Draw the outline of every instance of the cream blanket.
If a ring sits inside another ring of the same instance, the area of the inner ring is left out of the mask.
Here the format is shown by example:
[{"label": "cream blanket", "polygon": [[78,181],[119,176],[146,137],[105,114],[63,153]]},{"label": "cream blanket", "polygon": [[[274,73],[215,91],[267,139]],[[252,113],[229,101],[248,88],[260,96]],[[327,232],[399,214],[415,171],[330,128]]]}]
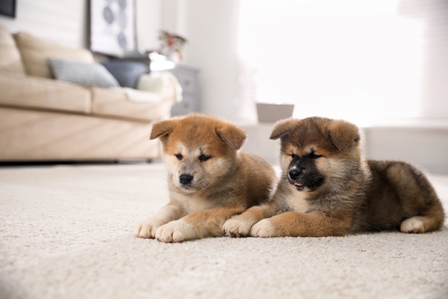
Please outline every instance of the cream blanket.
[{"label": "cream blanket", "polygon": [[176,77],[170,73],[166,72],[161,73],[147,74],[141,76],[136,89],[125,87],[121,87],[115,88],[125,93],[130,101],[140,103],[151,103],[158,102],[162,99],[167,98],[171,98],[175,100],[175,102],[180,102],[182,99],[182,88],[179,83]]}]

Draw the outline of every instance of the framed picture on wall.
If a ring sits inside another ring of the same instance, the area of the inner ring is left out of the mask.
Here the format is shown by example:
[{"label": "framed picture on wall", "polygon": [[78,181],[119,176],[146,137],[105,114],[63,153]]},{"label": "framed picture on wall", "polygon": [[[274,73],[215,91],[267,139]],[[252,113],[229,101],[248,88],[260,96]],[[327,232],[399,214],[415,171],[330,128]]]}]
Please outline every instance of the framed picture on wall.
[{"label": "framed picture on wall", "polygon": [[3,15],[14,18],[16,17],[16,0],[0,0],[0,15]]},{"label": "framed picture on wall", "polygon": [[90,49],[94,52],[117,57],[121,57],[125,56],[126,52],[131,52],[136,50],[135,9],[135,0],[90,0]]}]

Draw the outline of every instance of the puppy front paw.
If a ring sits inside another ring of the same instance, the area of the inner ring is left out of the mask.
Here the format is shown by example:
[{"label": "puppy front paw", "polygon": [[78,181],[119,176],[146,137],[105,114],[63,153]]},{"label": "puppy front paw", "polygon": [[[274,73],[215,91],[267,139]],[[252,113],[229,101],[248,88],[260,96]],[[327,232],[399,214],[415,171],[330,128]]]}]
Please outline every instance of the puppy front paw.
[{"label": "puppy front paw", "polygon": [[226,236],[231,237],[241,237],[249,235],[252,225],[249,221],[242,219],[238,219],[238,217],[234,217],[226,221],[223,226],[223,230]]},{"label": "puppy front paw", "polygon": [[185,221],[181,219],[179,220],[173,221],[159,227],[155,234],[155,238],[159,241],[167,243],[176,242],[181,242],[183,241],[197,238],[195,231],[193,226],[185,222]]},{"label": "puppy front paw", "polygon": [[261,237],[265,238],[274,237],[276,236],[276,230],[271,220],[269,219],[264,219],[253,225],[250,231],[250,235],[254,237]]},{"label": "puppy front paw", "polygon": [[155,236],[156,230],[160,227],[161,223],[157,220],[153,218],[144,221],[137,225],[134,229],[134,236],[140,238],[154,238]]}]

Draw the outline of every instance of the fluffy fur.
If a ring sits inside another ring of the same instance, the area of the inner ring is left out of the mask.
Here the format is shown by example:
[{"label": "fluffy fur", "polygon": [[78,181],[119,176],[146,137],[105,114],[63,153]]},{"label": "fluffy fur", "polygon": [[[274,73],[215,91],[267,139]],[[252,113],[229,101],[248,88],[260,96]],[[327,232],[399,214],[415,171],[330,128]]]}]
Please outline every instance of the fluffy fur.
[{"label": "fluffy fur", "polygon": [[260,206],[252,207],[241,215],[235,216],[223,225],[228,236],[243,235],[262,237],[297,236],[338,236],[367,231],[393,230],[398,229],[405,233],[424,233],[440,229],[444,221],[444,211],[435,191],[423,173],[407,163],[392,161],[375,161],[362,159],[360,149],[360,136],[358,127],[346,121],[315,117],[300,120],[290,119],[280,121],[275,125],[270,139],[281,139],[281,158],[282,176],[272,200]]},{"label": "fluffy fur", "polygon": [[246,138],[246,131],[228,122],[208,116],[199,114],[154,123],[150,139],[159,138],[163,144],[164,160],[168,174],[168,185],[170,197],[170,203],[159,210],[153,217],[141,223],[135,228],[134,235],[141,238],[155,238],[160,241],[167,242],[177,242],[206,237],[223,235],[222,225],[229,218],[244,211],[249,207],[267,202],[271,196],[277,182],[274,170],[266,161],[259,157],[239,151]]}]

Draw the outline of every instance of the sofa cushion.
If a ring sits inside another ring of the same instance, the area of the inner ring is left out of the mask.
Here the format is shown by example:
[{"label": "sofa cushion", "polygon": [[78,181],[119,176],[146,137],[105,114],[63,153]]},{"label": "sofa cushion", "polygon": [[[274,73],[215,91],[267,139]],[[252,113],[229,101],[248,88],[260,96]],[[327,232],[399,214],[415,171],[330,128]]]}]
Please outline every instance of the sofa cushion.
[{"label": "sofa cushion", "polygon": [[93,86],[105,88],[115,87],[119,87],[117,80],[112,76],[104,66],[98,63],[89,63],[69,60],[61,59],[49,58],[49,64],[56,79],[62,81],[88,86]]},{"label": "sofa cushion", "polygon": [[13,37],[9,31],[5,27],[0,26],[0,71],[10,72],[20,74],[25,74],[22,62],[20,53],[17,47]]},{"label": "sofa cushion", "polygon": [[173,103],[172,101],[167,100],[156,94],[152,94],[155,98],[150,102],[140,102],[130,101],[127,94],[123,91],[118,89],[107,89],[92,87],[92,114],[117,117],[141,121],[151,121],[169,118],[170,114],[170,109]]},{"label": "sofa cushion", "polygon": [[115,78],[119,83],[121,87],[137,88],[138,82],[141,75],[149,73],[149,65],[141,62],[126,60],[110,60],[112,61],[101,62],[106,68]]},{"label": "sofa cushion", "polygon": [[59,58],[68,59],[85,62],[94,62],[93,56],[87,49],[75,49],[61,46],[56,44],[33,36],[24,32],[21,32],[14,34],[17,46],[21,54],[25,70],[28,75],[45,78],[53,78],[52,73],[48,64],[48,58]]},{"label": "sofa cushion", "polygon": [[38,108],[43,109],[74,112],[81,113],[91,113],[91,94],[89,90],[83,87],[50,79],[31,77],[18,74],[0,72],[0,101],[0,105],[16,107]]}]

